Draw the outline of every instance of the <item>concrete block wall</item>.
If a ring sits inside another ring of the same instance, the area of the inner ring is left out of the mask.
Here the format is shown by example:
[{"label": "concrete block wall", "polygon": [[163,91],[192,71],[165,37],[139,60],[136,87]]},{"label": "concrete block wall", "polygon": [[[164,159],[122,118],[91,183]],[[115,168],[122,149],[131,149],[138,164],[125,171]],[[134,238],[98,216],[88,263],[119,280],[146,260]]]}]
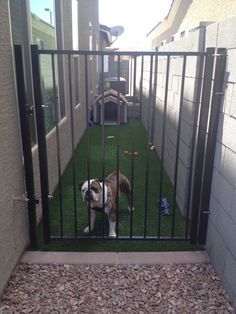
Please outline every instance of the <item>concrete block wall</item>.
[{"label": "concrete block wall", "polygon": [[217,144],[214,165],[214,170],[211,195],[209,223],[208,228],[206,249],[216,270],[222,281],[235,307],[236,307],[236,208],[236,114],[236,21],[236,17],[211,25],[206,28],[206,45],[227,48],[227,65],[225,79],[225,89],[222,104],[217,139]]},{"label": "concrete block wall", "polygon": [[[196,107],[196,93],[198,84],[200,79],[198,71],[199,61],[199,57],[188,57],[186,68],[182,115],[180,119],[181,126],[180,131],[180,143],[178,163],[177,192],[177,203],[182,213],[185,214],[187,209],[187,195],[189,184],[189,177],[190,157],[192,149],[192,136],[194,119]],[[174,182],[177,135],[179,120],[180,99],[182,80],[182,75],[183,57],[171,57],[169,73],[167,103],[164,160],[164,166],[171,181]],[[163,118],[165,95],[167,58],[159,55],[157,69],[157,80],[155,106],[155,123],[153,143],[156,147],[159,156],[161,156]],[[199,27],[190,33],[190,35],[176,42],[173,42],[159,48],[159,51],[200,51],[204,50],[204,27]],[[142,112],[142,119],[146,128],[148,128],[149,89],[150,69],[150,58],[144,57],[144,64],[143,89],[143,100],[142,107],[145,108]],[[140,71],[141,65],[139,60],[138,74]],[[152,123],[149,120],[149,125]]]},{"label": "concrete block wall", "polygon": [[1,145],[0,154],[0,170],[1,174],[0,181],[0,272],[0,296],[10,275],[28,242],[28,231],[26,205],[24,202],[14,201],[14,197],[20,197],[25,191],[23,170],[21,145],[19,140],[20,134],[18,120],[18,115],[17,102],[15,94],[15,87],[13,65],[11,39],[9,17],[9,6],[8,1],[0,0],[0,43],[0,115],[1,119],[0,126],[0,141]]},{"label": "concrete block wall", "polygon": [[[211,260],[229,295],[234,306],[236,307],[236,195],[236,73],[236,16],[220,22],[212,24],[204,28],[196,29],[180,40],[161,47],[162,51],[192,50],[201,51],[208,47],[220,47],[227,48],[227,72],[225,76],[225,87],[218,129],[217,142],[214,165],[214,171],[211,194],[210,213],[208,227],[206,248]],[[184,204],[185,200],[180,198],[185,194],[188,184],[187,176],[188,178],[189,153],[191,149],[191,141],[193,126],[193,117],[195,106],[197,85],[199,80],[197,76],[196,67],[198,67],[197,60],[190,58],[187,66],[183,113],[181,125],[179,168],[178,185],[178,203],[181,208]],[[178,108],[178,87],[181,81],[171,68],[170,71],[172,77],[170,83],[168,94],[172,100],[174,95],[174,99],[172,104],[168,100],[168,109],[167,114],[169,129],[167,133],[167,143],[165,149],[165,155],[170,159],[165,162],[166,170],[171,179],[173,168],[171,168],[171,156],[174,156],[175,147],[173,139],[175,136],[176,114],[174,108]],[[160,154],[160,144],[157,138],[161,139],[161,128],[163,116],[163,98],[165,83],[165,72],[162,70],[166,66],[159,61],[158,74],[158,83],[156,105],[156,124],[154,142],[157,148],[158,153]],[[148,61],[145,67],[144,92],[144,97],[142,105],[144,106],[143,115],[144,124],[147,128],[147,118],[149,70],[150,67]]]}]

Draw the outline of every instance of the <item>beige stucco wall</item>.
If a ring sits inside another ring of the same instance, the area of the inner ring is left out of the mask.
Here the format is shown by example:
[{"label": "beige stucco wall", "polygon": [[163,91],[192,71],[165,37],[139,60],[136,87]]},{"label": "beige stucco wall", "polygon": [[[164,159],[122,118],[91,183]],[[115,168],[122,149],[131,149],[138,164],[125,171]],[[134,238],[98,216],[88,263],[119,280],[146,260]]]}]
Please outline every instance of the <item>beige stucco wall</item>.
[{"label": "beige stucco wall", "polygon": [[226,19],[226,18],[231,17],[236,15],[236,1],[234,0],[194,0],[191,4],[177,32],[180,32],[186,30],[190,30],[198,26],[200,22],[214,22]]},{"label": "beige stucco wall", "polygon": [[167,43],[171,41],[171,39],[172,35],[176,33],[180,26],[182,21],[184,18],[189,7],[193,0],[174,0],[172,4],[171,9],[167,17],[156,26],[148,35],[148,40],[150,40],[151,46],[153,50],[156,46],[160,46],[162,42]]},{"label": "beige stucco wall", "polygon": [[0,141],[1,145],[0,154],[0,244],[0,295],[17,262],[28,242],[27,220],[26,209],[26,204],[22,202],[14,202],[14,197],[22,195],[25,191],[24,182],[22,156],[18,118],[17,102],[15,95],[15,88],[13,71],[12,54],[9,17],[9,8],[8,1],[4,0],[0,0],[0,56]]},{"label": "beige stucco wall", "polygon": [[[94,50],[98,50],[99,46],[99,34],[98,11],[98,0],[78,0],[78,9],[79,45],[79,50],[90,50],[91,47],[93,51]],[[97,71],[101,63],[100,58],[95,56],[88,56],[88,85],[89,89],[88,100],[89,105],[94,103],[95,97],[98,92],[98,75]],[[81,89],[81,93],[82,101],[85,102],[84,96],[85,84],[85,72],[84,57],[80,57]],[[92,46],[89,38],[90,35],[89,26],[90,22],[92,26]]]},{"label": "beige stucco wall", "polygon": [[[72,156],[71,124],[71,116],[69,88],[69,77],[68,56],[64,55],[63,59],[64,67],[65,99],[65,117],[59,122],[60,158],[61,172],[63,173],[67,166]],[[49,193],[52,195],[58,183],[58,167],[57,163],[58,159],[57,152],[56,129],[54,129],[46,135],[47,147],[48,173],[49,187]],[[81,95],[79,104],[75,104],[72,99],[72,106],[74,126],[74,146],[76,147],[86,127],[85,112],[85,90],[80,86],[80,95]],[[72,44],[71,3],[62,1],[61,3],[62,15],[62,38],[63,40],[61,48],[71,50],[72,48]],[[35,184],[36,196],[41,194],[39,174],[38,149],[37,145],[32,149],[35,179]],[[39,221],[41,217],[41,205],[37,206],[37,215]],[[84,85],[84,78],[82,73],[80,73],[80,82]],[[72,69],[72,94],[74,93],[73,74],[73,66]],[[50,208],[50,201],[49,206]]]},{"label": "beige stucco wall", "polygon": [[236,0],[227,0],[223,1],[219,0],[174,0],[170,13],[167,19],[163,20],[148,36],[152,48],[156,47],[161,45],[161,42],[168,43],[172,41],[172,36],[175,36],[174,40],[179,40],[181,32],[185,31],[185,33],[199,26],[201,22],[207,23],[211,23],[225,19],[236,15]]},{"label": "beige stucco wall", "polygon": [[[14,196],[19,197],[25,192],[23,161],[19,128],[18,109],[14,76],[13,56],[12,51],[13,47],[11,37],[10,9],[8,0],[0,0],[0,84],[0,141],[1,145],[0,154],[0,169],[1,173],[0,180],[0,295],[5,286],[10,275],[24,250],[29,242],[28,229],[27,204],[23,202],[14,202]],[[63,172],[72,156],[71,133],[71,117],[69,87],[68,57],[66,56],[64,60],[65,98],[65,116],[59,124],[59,128],[61,151],[61,166]],[[80,100],[79,104],[72,103],[72,109],[74,121],[75,143],[76,147],[87,125],[85,117],[85,104],[84,71],[80,71]],[[52,194],[58,182],[56,132],[55,127],[47,136],[48,167],[49,171],[49,192]],[[72,49],[72,18],[71,1],[60,0],[55,2],[62,8],[62,48],[67,49]],[[32,149],[34,171],[35,189],[35,193],[37,197],[41,196],[39,175],[38,148],[36,144]],[[94,25],[93,50],[96,46],[98,27],[98,17],[97,0],[94,8],[95,1],[90,1],[90,7],[86,14],[87,18],[90,14]],[[92,101],[96,92],[96,75],[94,74],[93,90],[90,95]],[[41,203],[37,207],[37,216],[39,221],[41,214]],[[86,45],[87,39],[84,36],[84,49]],[[72,78],[73,94],[75,87]],[[83,23],[80,28],[83,34]],[[98,69],[93,64],[93,70]],[[88,2],[84,0],[84,5]],[[83,38],[81,44],[83,47]],[[80,23],[84,22],[83,18]]]}]

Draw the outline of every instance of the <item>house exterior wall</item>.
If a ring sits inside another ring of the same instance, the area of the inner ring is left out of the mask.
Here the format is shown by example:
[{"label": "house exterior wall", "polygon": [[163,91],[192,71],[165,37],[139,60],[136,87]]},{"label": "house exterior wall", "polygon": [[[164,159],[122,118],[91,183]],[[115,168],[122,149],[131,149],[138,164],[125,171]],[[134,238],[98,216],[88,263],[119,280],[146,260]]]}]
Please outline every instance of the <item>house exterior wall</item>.
[{"label": "house exterior wall", "polygon": [[0,140],[1,144],[0,155],[0,169],[1,173],[0,184],[0,198],[1,202],[0,207],[0,295],[17,262],[28,242],[28,232],[26,206],[25,202],[14,201],[14,197],[21,197],[25,190],[23,170],[21,145],[19,140],[20,136],[18,117],[17,102],[15,94],[15,87],[13,66],[9,14],[9,5],[8,1],[0,0],[0,43],[0,114],[1,118],[0,127]]},{"label": "house exterior wall", "polygon": [[[188,31],[192,30],[197,27],[199,27],[201,22],[206,23],[213,23],[236,15],[236,2],[233,0],[227,0],[223,1],[219,0],[174,0],[171,10],[168,17],[159,24],[149,35],[151,42],[151,47],[153,48],[157,46],[160,46],[162,42],[167,43],[172,42],[172,36],[174,36],[174,40],[178,40],[180,37],[180,33],[185,31],[186,35]],[[175,15],[174,19],[171,15]]]},{"label": "house exterior wall", "polygon": [[[8,0],[0,0],[0,81],[0,114],[1,118],[0,131],[1,148],[0,153],[0,168],[1,172],[0,187],[0,296],[11,273],[25,248],[29,244],[27,206],[26,202],[14,201],[14,197],[21,197],[25,191],[24,178],[24,168],[21,144],[20,128],[16,92],[16,83],[14,79],[14,68],[13,43],[24,44],[26,69],[26,79],[30,80],[30,68],[29,45],[32,32],[28,18],[30,13],[28,0],[17,1],[12,0],[11,8]],[[65,115],[59,123],[59,131],[61,151],[61,168],[63,173],[72,155],[71,132],[71,114],[69,88],[68,56],[62,59],[63,64]],[[72,111],[74,122],[75,148],[87,127],[86,118],[84,71],[80,71],[79,75],[80,91],[80,99],[79,103],[72,102]],[[72,18],[71,1],[56,0],[55,4],[61,8],[60,41],[56,43],[63,49],[72,49]],[[46,136],[47,145],[49,178],[49,191],[51,195],[58,183],[56,131],[54,127]],[[35,193],[38,198],[41,194],[39,175],[38,146],[33,144],[32,150],[35,186]],[[95,2],[90,1],[90,10],[86,13],[92,16],[94,28],[93,44],[92,49],[96,49],[98,29],[98,21],[97,8],[93,6]],[[94,96],[97,84],[95,73],[91,93],[91,102]],[[33,97],[28,97],[32,90],[28,89],[27,94],[28,105],[33,106]],[[41,216],[41,203],[37,207],[37,217],[39,222]],[[18,26],[22,31],[13,32],[16,36],[12,38],[11,29],[18,30]],[[76,88],[72,78],[73,95]],[[83,19],[80,23],[80,29],[83,28]],[[22,12],[18,14],[18,8],[22,8]],[[79,42],[83,48],[83,39]],[[83,15],[80,11],[86,8],[82,6],[79,13]],[[93,64],[93,70],[98,69]],[[26,85],[31,86],[32,81]],[[84,38],[85,43],[88,39]]]},{"label": "house exterior wall", "polygon": [[[78,7],[79,35],[79,50],[98,50],[100,44],[99,41],[99,34],[98,11],[98,0],[78,0]],[[94,103],[96,95],[98,94],[99,84],[98,82],[99,80],[98,70],[101,63],[101,59],[96,56],[88,56],[88,85],[89,89],[88,100],[89,105],[92,105]],[[79,65],[83,79],[85,76],[85,67],[84,60],[83,56],[80,60],[80,65]],[[81,82],[81,91],[83,92],[85,89],[85,82],[84,78]]]},{"label": "house exterior wall", "polygon": [[154,28],[148,35],[149,40],[151,40],[152,45],[152,49],[161,45],[162,42],[167,43],[171,41],[171,39],[172,35],[176,33],[192,1],[193,0],[174,0],[172,3],[170,11],[167,17]]},{"label": "house exterior wall", "polygon": [[[59,122],[59,132],[61,152],[60,156],[61,170],[63,173],[72,157],[71,124],[70,98],[69,91],[69,76],[68,59],[66,55],[63,59],[64,69],[65,117]],[[79,61],[79,87],[72,84],[72,93],[78,88],[80,96],[79,103],[73,102],[72,106],[73,110],[74,130],[74,146],[76,147],[87,126],[86,109],[85,66],[84,60],[84,56],[78,57]],[[94,1],[88,2],[90,1],[78,1],[79,43],[79,50],[89,50],[89,42],[88,38],[89,34],[89,26],[86,32],[86,25],[90,26],[88,22],[92,21],[93,29],[93,36],[92,47],[95,51],[98,31],[98,18],[96,6],[94,6]],[[56,129],[54,128],[47,135],[48,176],[49,180],[49,193],[52,195],[58,183],[57,153],[56,134]],[[72,39],[71,10],[70,2],[61,1],[62,21],[62,49],[72,49]],[[88,106],[93,105],[98,86],[96,60],[95,56],[91,62],[91,64],[88,56],[88,83],[90,82],[90,78],[92,78],[88,93]],[[36,178],[39,178],[39,172],[38,149],[36,145],[32,150],[33,154],[34,172]],[[39,196],[41,192],[39,180],[35,180],[36,192]],[[37,215],[39,221],[41,218],[41,208],[40,204],[37,208]]]},{"label": "house exterior wall", "polygon": [[199,26],[200,22],[214,22],[222,20],[236,15],[236,2],[233,0],[223,0],[225,1],[217,0],[193,0],[180,26],[176,33],[187,30],[188,31],[194,28]]},{"label": "house exterior wall", "polygon": [[[68,60],[67,56],[63,56],[62,60],[64,69],[64,93],[65,115],[59,123],[59,127],[60,149],[61,147],[60,158],[61,172],[63,173],[67,166],[71,158],[72,154],[71,131],[71,119],[70,106],[69,85]],[[57,148],[56,133],[56,129],[52,127],[52,130],[46,135],[48,169],[49,191],[50,195],[52,195],[58,183]],[[72,33],[71,14],[71,2],[67,2],[66,6],[63,1],[57,1],[57,4],[61,6],[61,17],[62,21],[61,25],[62,37],[61,48],[71,50],[72,48],[72,37],[70,34]],[[85,105],[82,103],[76,106],[73,102],[72,106],[73,110],[73,119],[76,121],[74,130],[75,132],[75,147],[84,131],[84,123],[81,122],[83,118],[81,114],[81,108]],[[35,183],[35,191],[36,195],[41,195],[39,167],[38,151],[38,147],[36,144],[32,149]],[[42,215],[41,203],[37,207],[37,216],[39,222]]]}]

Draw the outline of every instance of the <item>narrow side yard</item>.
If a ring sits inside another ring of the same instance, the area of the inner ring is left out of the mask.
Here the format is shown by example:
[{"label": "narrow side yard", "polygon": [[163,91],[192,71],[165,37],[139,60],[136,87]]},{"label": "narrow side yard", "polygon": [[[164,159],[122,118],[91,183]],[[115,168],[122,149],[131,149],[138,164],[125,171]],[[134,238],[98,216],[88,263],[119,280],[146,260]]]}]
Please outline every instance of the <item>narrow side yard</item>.
[{"label": "narrow side yard", "polygon": [[161,265],[153,266],[142,266],[136,265],[130,266],[120,265],[116,266],[96,265],[38,265],[20,264],[13,273],[3,296],[0,308],[0,313],[109,313],[133,313],[137,314],[152,313],[208,313],[221,314],[235,313],[218,277],[210,264]]},{"label": "narrow side yard", "polygon": [[[160,161],[154,148],[152,151],[147,144],[147,135],[141,121],[135,121],[134,125],[130,123],[120,126],[119,131],[119,168],[131,181],[132,165],[132,157],[129,153],[133,150],[138,154],[133,158],[134,180],[134,204],[135,210],[133,214],[133,236],[143,236],[144,232],[145,210],[146,212],[147,225],[146,228],[147,236],[157,236],[158,232],[158,223],[160,179]],[[75,152],[74,156],[77,190],[76,188],[77,214],[76,228],[80,236],[84,235],[83,231],[88,222],[88,212],[86,206],[82,201],[78,186],[79,182],[88,179],[88,157],[90,161],[89,166],[90,178],[103,178],[103,135],[101,126],[94,126],[89,128],[82,138]],[[66,170],[62,178],[62,211],[60,214],[60,204],[59,189],[57,189],[50,203],[51,225],[53,235],[60,235],[62,231],[64,235],[73,236],[75,231],[75,218],[74,201],[73,178],[73,167],[71,161]],[[106,126],[104,131],[105,151],[104,157],[105,161],[104,166],[105,176],[117,169],[117,126]],[[171,236],[172,225],[173,191],[173,187],[166,173],[164,173],[162,185],[162,195],[167,198],[170,205],[170,216],[161,216],[160,232],[161,236]],[[120,198],[119,223],[119,235],[124,236],[129,236],[130,232],[130,213],[126,210],[127,206],[126,198]],[[185,220],[177,208],[175,223],[175,236],[185,236]],[[98,214],[97,217],[98,222],[92,235],[102,235],[103,218],[103,214]],[[146,179],[147,155],[148,154],[148,189],[146,192]],[[61,229],[62,225],[59,217],[63,217],[63,231]],[[90,144],[88,149],[88,135]],[[132,148],[132,140],[134,144]]]}]

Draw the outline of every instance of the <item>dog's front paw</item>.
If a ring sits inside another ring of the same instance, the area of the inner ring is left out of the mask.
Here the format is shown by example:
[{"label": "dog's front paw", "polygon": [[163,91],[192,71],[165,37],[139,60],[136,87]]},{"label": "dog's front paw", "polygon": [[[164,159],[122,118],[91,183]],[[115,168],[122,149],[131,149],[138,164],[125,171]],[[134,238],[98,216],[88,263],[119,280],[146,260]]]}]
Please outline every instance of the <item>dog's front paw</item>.
[{"label": "dog's front paw", "polygon": [[[128,211],[130,212],[131,211],[131,207],[129,205],[128,207]],[[132,207],[132,211],[134,211],[134,207]]]},{"label": "dog's front paw", "polygon": [[114,237],[112,238],[116,237],[116,233],[114,232],[110,232],[109,235],[109,237]]},{"label": "dog's front paw", "polygon": [[[84,233],[87,233],[88,235],[89,231],[89,226],[88,226],[84,229]],[[91,230],[92,232],[92,227]]]}]

